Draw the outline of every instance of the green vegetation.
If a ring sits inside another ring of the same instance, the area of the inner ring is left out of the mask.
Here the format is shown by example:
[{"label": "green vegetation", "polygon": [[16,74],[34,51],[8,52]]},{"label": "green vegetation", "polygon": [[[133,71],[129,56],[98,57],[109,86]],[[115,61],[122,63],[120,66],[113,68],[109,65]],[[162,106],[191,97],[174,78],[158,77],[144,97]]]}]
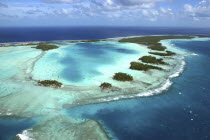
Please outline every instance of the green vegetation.
[{"label": "green vegetation", "polygon": [[158,45],[152,45],[148,47],[149,49],[154,50],[161,51],[165,51],[166,47],[161,46],[161,44],[159,42]]},{"label": "green vegetation", "polygon": [[109,83],[105,82],[101,84],[100,87],[100,88],[105,89],[109,89],[113,86]]},{"label": "green vegetation", "polygon": [[133,81],[133,77],[130,75],[125,73],[119,72],[117,73],[115,73],[115,75],[113,77],[114,80],[121,81]]},{"label": "green vegetation", "polygon": [[38,85],[47,87],[60,88],[63,84],[55,80],[44,80],[42,81],[38,81]]},{"label": "green vegetation", "polygon": [[55,49],[60,48],[58,46],[50,44],[44,43],[40,43],[35,47],[33,48],[44,50],[42,51],[47,51],[53,49]]},{"label": "green vegetation", "polygon": [[169,39],[190,39],[194,37],[190,36],[143,36],[145,37],[140,37],[126,38],[119,40],[119,42],[123,42],[134,43],[141,44],[149,46],[148,48],[154,50],[163,51],[167,48],[163,46],[162,46],[160,42],[159,44],[160,40]]},{"label": "green vegetation", "polygon": [[155,58],[157,57],[149,56],[144,56],[138,59],[145,63],[146,63],[158,64],[167,65],[167,63],[163,61],[164,60],[160,58],[160,59]]},{"label": "green vegetation", "polygon": [[194,37],[190,36],[183,36],[179,35],[181,36],[177,36],[173,35],[175,36],[145,36],[141,37],[125,38],[118,41],[121,42],[127,42],[141,44],[146,45],[150,45],[148,46],[153,45],[160,45],[160,43],[157,43],[161,40],[170,39],[190,39]]},{"label": "green vegetation", "polygon": [[170,51],[166,51],[166,53],[154,52],[149,52],[149,54],[151,54],[161,56],[172,56],[177,54],[175,53]]},{"label": "green vegetation", "polygon": [[152,69],[163,70],[162,68],[154,66],[141,63],[137,62],[131,62],[130,69],[134,70],[147,71]]},{"label": "green vegetation", "polygon": [[202,38],[203,37],[210,37],[210,35],[194,35],[200,37]]}]

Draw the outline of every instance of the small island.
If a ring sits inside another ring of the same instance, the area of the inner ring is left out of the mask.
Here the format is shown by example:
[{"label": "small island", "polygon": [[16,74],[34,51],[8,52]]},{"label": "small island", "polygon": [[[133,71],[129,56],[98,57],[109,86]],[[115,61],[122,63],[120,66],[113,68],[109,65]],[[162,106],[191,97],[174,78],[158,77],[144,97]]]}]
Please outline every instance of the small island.
[{"label": "small island", "polygon": [[101,84],[100,87],[100,88],[104,90],[104,89],[108,89],[112,88],[112,85],[109,83],[105,82]]},{"label": "small island", "polygon": [[149,54],[151,54],[161,56],[172,56],[177,54],[171,51],[166,51],[166,53],[154,52],[149,52]]},{"label": "small island", "polygon": [[166,49],[166,47],[164,47],[159,43],[155,44],[154,44],[148,47],[149,49],[159,51],[165,51]]},{"label": "small island", "polygon": [[40,43],[35,47],[33,48],[40,49],[43,51],[47,51],[53,49],[55,49],[60,48],[56,45],[45,43]]},{"label": "small island", "polygon": [[130,75],[125,73],[119,72],[117,73],[115,73],[115,75],[113,77],[114,80],[126,82],[124,81],[133,81],[133,77]]},{"label": "small island", "polygon": [[138,59],[145,63],[149,63],[156,64],[168,65],[168,63],[164,62],[162,58],[158,59],[156,57],[152,56],[144,56]]},{"label": "small island", "polygon": [[190,36],[183,36],[179,35],[181,36],[146,36],[140,37],[124,38],[119,40],[118,42],[120,42],[135,43],[140,44],[148,46],[149,49],[159,51],[165,51],[167,48],[161,45],[163,44],[159,43],[161,41],[159,40],[174,39],[190,39],[194,37]]},{"label": "small island", "polygon": [[164,70],[162,68],[155,66],[145,64],[137,62],[131,62],[130,65],[130,69],[134,70],[147,71],[153,69],[160,70]]},{"label": "small island", "polygon": [[38,85],[47,87],[60,88],[61,88],[63,84],[55,80],[45,80],[41,81],[38,81]]}]

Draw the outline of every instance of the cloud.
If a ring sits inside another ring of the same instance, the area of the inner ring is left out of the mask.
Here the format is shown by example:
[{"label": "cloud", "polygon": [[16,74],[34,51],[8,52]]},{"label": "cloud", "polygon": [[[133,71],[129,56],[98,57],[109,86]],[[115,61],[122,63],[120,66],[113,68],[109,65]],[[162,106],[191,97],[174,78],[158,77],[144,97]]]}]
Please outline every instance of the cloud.
[{"label": "cloud", "polygon": [[[159,10],[155,10],[156,3],[162,2],[168,0],[43,0],[41,1],[50,4],[65,4],[69,6],[54,10],[54,14],[57,15],[69,16],[71,13],[71,17],[76,16],[96,17],[100,17],[101,16],[110,18],[114,19],[125,17],[123,18],[130,17],[138,17],[142,16],[150,20],[150,21],[154,21],[158,19],[159,14]],[[161,14],[165,14],[172,13],[171,9],[163,9],[162,7],[162,11],[164,10],[166,11],[161,13]],[[151,9],[147,11],[148,15],[145,14],[147,13],[143,10],[146,9]]]},{"label": "cloud", "polygon": [[153,21],[153,22],[157,20],[160,15],[160,12],[158,10],[152,9],[144,9],[143,11],[142,9],[142,14],[145,18],[146,17],[147,20],[152,21]]},{"label": "cloud", "polygon": [[62,4],[62,8],[60,5],[60,8],[56,9],[51,13],[49,14],[53,14],[52,16],[62,17],[65,16],[68,18],[78,18],[76,17],[85,18],[101,18],[110,19],[113,21],[122,20],[126,19],[127,20],[140,19],[148,21],[154,21],[158,20],[160,16],[167,15],[165,16],[172,15],[174,14],[170,8],[161,8],[156,7],[156,3],[166,1],[168,0],[44,0],[41,2],[56,4]]},{"label": "cloud", "polygon": [[184,10],[187,12],[192,13],[194,12],[194,10],[193,6],[189,4],[185,4],[184,6]]},{"label": "cloud", "polygon": [[168,8],[160,7],[160,12],[165,15],[174,15],[173,11],[171,10],[173,9]]},{"label": "cloud", "polygon": [[203,0],[201,1],[196,5],[194,6],[190,4],[185,4],[184,6],[184,10],[185,14],[191,17],[195,20],[198,20],[202,18],[208,18],[209,20],[210,16],[210,0],[208,1]]},{"label": "cloud", "polygon": [[154,3],[166,1],[168,0],[42,0],[42,2],[49,3],[65,3],[80,2],[90,2],[102,5],[106,3],[106,4],[111,5],[116,4],[129,6],[134,5],[139,5],[147,3]]},{"label": "cloud", "polygon": [[8,8],[8,5],[1,3],[0,4],[0,8]]},{"label": "cloud", "polygon": [[[32,5],[32,3],[20,4],[17,5],[13,4],[8,8],[1,12],[9,16],[17,14],[19,19],[32,19],[34,22],[37,19],[41,19],[45,21],[51,20],[52,21],[61,21],[66,22],[71,21],[78,22],[82,24],[86,24],[87,23],[82,21],[88,21],[93,24],[99,23],[103,24],[103,20],[110,24],[113,23],[117,23],[138,24],[142,24],[142,22],[152,23],[156,21],[161,20],[161,18],[167,18],[167,19],[171,18],[173,14],[173,10],[169,8],[164,7],[160,7],[157,3],[162,2],[168,0],[41,0],[41,2],[37,2]],[[6,15],[1,15],[4,16]]]},{"label": "cloud", "polygon": [[166,0],[113,0],[114,2],[118,4],[130,6],[135,5],[140,5],[149,3],[153,3],[153,4],[157,2],[161,2]]},{"label": "cloud", "polygon": [[57,3],[57,4],[61,3],[61,4],[65,3],[69,4],[70,2],[71,4],[78,3],[83,4],[85,3],[94,4],[100,7],[104,7],[108,8],[112,9],[110,8],[114,9],[114,7],[134,7],[134,6],[136,7],[149,8],[153,7],[156,3],[165,1],[169,1],[167,0],[42,0],[42,2],[50,4],[54,4]]},{"label": "cloud", "polygon": [[43,11],[37,8],[38,9],[33,9],[25,11],[25,13],[30,15],[33,14],[43,13]]},{"label": "cloud", "polygon": [[199,3],[200,5],[205,4],[208,2],[205,0],[201,0]]},{"label": "cloud", "polygon": [[100,0],[90,0],[89,2],[99,6],[101,7],[105,7],[110,9],[123,8],[150,8],[154,7],[156,3],[166,1],[168,0],[102,0],[104,1]]},{"label": "cloud", "polygon": [[54,12],[55,15],[63,15],[63,16],[67,15],[67,17],[70,13],[71,12],[67,9],[63,8],[62,9],[56,10]]}]

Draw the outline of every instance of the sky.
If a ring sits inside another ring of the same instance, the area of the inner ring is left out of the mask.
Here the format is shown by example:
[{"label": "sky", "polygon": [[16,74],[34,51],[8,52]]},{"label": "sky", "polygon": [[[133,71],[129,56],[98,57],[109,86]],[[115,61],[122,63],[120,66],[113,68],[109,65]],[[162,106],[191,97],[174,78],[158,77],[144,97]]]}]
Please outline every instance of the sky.
[{"label": "sky", "polygon": [[0,0],[0,27],[11,26],[79,26],[159,26],[192,27],[210,27],[210,0]]}]

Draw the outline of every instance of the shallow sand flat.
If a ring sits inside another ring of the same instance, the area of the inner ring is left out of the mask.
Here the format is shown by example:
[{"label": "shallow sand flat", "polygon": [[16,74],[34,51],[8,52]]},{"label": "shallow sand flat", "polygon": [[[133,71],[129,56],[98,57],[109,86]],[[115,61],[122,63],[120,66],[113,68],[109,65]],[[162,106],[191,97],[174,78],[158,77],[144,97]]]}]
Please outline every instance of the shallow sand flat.
[{"label": "shallow sand flat", "polygon": [[17,46],[15,47],[4,47],[0,48],[0,50],[2,49],[7,51],[3,53],[0,56],[0,73],[1,71],[0,79],[7,79],[14,78],[20,80],[24,80],[26,75],[25,76],[26,69],[31,66],[29,66],[31,62],[29,61],[31,61],[39,55],[41,54],[41,51],[32,49],[30,46]]},{"label": "shallow sand flat", "polygon": [[70,140],[68,139],[75,140],[98,140],[96,139],[104,140],[108,140],[109,138],[104,132],[100,125],[95,121],[93,120],[85,120],[75,119],[61,115],[57,115],[57,116],[50,117],[47,119],[41,120],[41,122],[36,126],[28,130],[26,130],[27,132],[18,135],[22,136],[27,135],[27,139],[28,138],[39,140]]}]

